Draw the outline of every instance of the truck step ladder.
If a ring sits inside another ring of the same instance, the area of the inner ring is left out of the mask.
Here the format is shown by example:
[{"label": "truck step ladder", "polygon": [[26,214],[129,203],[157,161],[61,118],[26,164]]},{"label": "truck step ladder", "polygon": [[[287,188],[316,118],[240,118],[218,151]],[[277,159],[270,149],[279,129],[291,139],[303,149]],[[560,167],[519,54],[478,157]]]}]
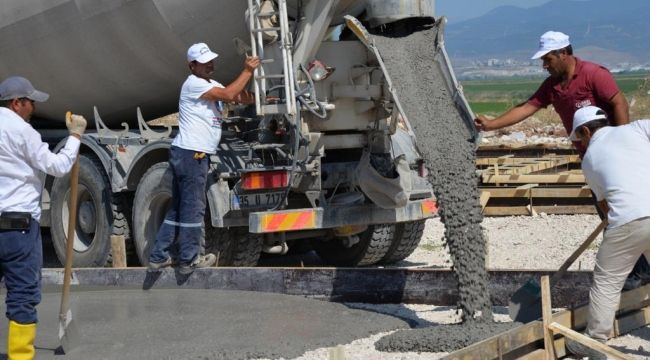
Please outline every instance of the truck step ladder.
[{"label": "truck step ladder", "polygon": [[[293,66],[293,41],[289,26],[286,0],[278,0],[278,11],[262,11],[264,0],[248,0],[248,13],[251,41],[252,55],[261,58],[261,63],[254,73],[254,84],[256,111],[258,115],[285,114],[291,116],[296,116],[296,105]],[[281,50],[282,62],[282,74],[266,74],[265,65],[274,63],[275,59],[265,57],[263,33],[274,32],[278,34],[278,44]],[[270,84],[274,86],[280,86],[284,88],[283,96],[278,103],[268,103],[266,94]],[[273,27],[264,27],[263,20],[277,15],[279,19],[279,26]]]}]

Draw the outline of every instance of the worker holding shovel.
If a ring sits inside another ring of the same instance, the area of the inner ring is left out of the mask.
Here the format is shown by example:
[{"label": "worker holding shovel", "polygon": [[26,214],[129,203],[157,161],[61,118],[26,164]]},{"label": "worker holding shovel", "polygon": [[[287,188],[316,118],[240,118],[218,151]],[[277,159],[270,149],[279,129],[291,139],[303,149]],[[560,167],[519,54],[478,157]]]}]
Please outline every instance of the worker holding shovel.
[{"label": "worker holding shovel", "polygon": [[31,359],[35,358],[34,340],[36,336],[37,313],[35,307],[40,303],[41,297],[40,285],[42,261],[42,247],[40,231],[40,199],[43,186],[41,172],[54,176],[62,176],[70,171],[77,156],[80,145],[80,139],[86,128],[86,121],[82,116],[74,115],[65,122],[71,135],[64,146],[57,154],[50,152],[47,144],[43,142],[40,135],[29,123],[31,116],[35,109],[35,102],[43,102],[50,98],[48,94],[35,89],[29,81],[22,77],[15,76],[5,79],[0,85],[0,278],[4,278],[7,291],[6,300],[6,314],[9,320],[7,351],[9,359],[15,360]]},{"label": "worker holding shovel", "polygon": [[[639,120],[626,125],[615,127],[609,126],[608,116],[600,107],[588,106],[578,110],[574,116],[571,139],[582,143],[586,150],[582,165],[587,182],[592,189],[609,223],[598,251],[590,293],[589,314],[586,335],[596,340],[603,342],[607,340],[612,330],[615,315],[624,283],[640,255],[650,256],[650,189],[646,182],[650,175],[650,167],[648,163],[650,156],[650,120]],[[576,355],[587,356],[591,359],[606,359],[605,355],[567,338],[567,349]]]}]

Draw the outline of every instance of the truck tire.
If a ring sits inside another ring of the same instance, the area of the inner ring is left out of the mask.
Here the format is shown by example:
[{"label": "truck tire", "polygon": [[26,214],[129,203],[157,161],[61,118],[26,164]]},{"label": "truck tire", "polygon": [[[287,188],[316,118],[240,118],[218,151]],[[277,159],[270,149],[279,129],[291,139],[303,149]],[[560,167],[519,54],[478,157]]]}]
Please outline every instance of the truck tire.
[{"label": "truck tire", "polygon": [[249,233],[247,228],[215,228],[206,224],[206,252],[215,254],[218,258],[218,266],[251,267],[256,266],[259,260],[262,250],[263,235],[259,234]]},{"label": "truck tire", "polygon": [[[121,211],[121,198],[112,194],[108,176],[104,173],[102,164],[98,160],[83,154],[79,158],[80,165],[77,222],[75,233],[73,267],[104,267],[110,259],[111,242],[110,237],[113,232],[115,220],[123,218]],[[51,194],[51,230],[52,240],[58,259],[64,264],[68,221],[68,201],[70,190],[70,174],[54,179]],[[127,225],[118,220],[117,228],[124,229]]]},{"label": "truck tire", "polygon": [[136,190],[133,205],[133,239],[138,258],[143,266],[147,266],[150,251],[158,231],[171,204],[172,192],[172,174],[168,163],[158,163],[150,167],[140,180]]},{"label": "truck tire", "polygon": [[340,266],[366,266],[375,264],[383,258],[389,249],[395,232],[395,226],[392,224],[380,224],[376,225],[371,225],[363,232],[359,236],[359,242],[348,248],[343,243],[343,239],[337,238],[327,241],[315,241],[313,245],[316,252],[323,261],[329,265]]},{"label": "truck tire", "polygon": [[423,234],[425,225],[425,220],[419,220],[403,223],[399,223],[395,225],[395,232],[390,249],[380,261],[381,264],[391,264],[403,260],[412,254],[419,244]]}]

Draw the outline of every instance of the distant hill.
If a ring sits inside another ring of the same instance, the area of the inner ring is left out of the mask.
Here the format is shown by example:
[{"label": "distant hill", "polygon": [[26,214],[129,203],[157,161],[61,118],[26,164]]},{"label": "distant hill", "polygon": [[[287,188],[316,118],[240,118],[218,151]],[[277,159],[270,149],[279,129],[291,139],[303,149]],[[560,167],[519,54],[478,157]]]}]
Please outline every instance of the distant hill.
[{"label": "distant hill", "polygon": [[605,64],[616,64],[624,62],[650,64],[650,1],[646,0],[553,0],[543,5],[526,9],[510,6],[499,7],[480,17],[449,25],[445,31],[446,47],[453,61],[480,60],[492,58],[524,60],[530,58],[537,48],[540,35],[549,30],[562,31],[570,36],[575,52],[579,56]]}]

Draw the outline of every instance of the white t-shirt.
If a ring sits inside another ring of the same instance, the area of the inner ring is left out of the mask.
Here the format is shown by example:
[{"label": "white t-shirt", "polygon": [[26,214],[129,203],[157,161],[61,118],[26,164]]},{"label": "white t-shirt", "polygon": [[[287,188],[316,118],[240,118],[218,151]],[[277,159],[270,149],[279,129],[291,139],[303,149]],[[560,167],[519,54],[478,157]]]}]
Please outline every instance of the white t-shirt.
[{"label": "white t-shirt", "polygon": [[220,141],[222,116],[223,105],[221,101],[210,101],[199,98],[205,93],[214,87],[223,88],[223,85],[213,80],[208,81],[191,74],[186,80],[182,86],[179,102],[179,131],[172,144],[177,147],[189,150],[214,154]]},{"label": "white t-shirt", "polygon": [[650,179],[650,120],[639,120],[626,125],[615,127],[605,127],[598,130],[591,139],[582,163],[582,168],[588,183],[599,201],[606,200],[609,207],[608,219],[609,223],[608,228],[615,228],[640,218],[650,216],[650,187],[647,183]]}]

